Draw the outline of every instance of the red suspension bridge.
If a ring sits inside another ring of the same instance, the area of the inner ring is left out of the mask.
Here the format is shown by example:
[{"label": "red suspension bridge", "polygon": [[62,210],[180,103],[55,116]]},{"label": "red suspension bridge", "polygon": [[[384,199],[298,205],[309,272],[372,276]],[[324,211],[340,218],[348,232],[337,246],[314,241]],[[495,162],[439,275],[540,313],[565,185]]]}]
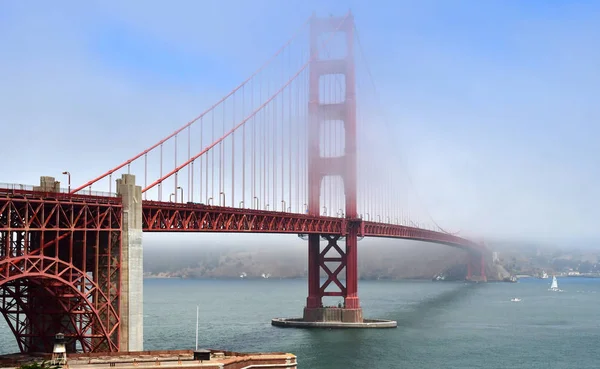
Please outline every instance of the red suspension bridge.
[{"label": "red suspension bridge", "polygon": [[364,321],[357,291],[357,243],[362,237],[383,237],[427,241],[467,250],[468,279],[485,279],[484,246],[441,229],[429,216],[405,210],[414,208],[399,184],[406,181],[394,165],[393,143],[375,137],[368,126],[381,118],[377,106],[369,106],[368,91],[377,96],[368,68],[364,82],[356,72],[355,47],[360,45],[351,13],[343,17],[310,18],[299,31],[258,70],[214,105],[173,133],[123,163],[79,187],[65,190],[51,177],[42,177],[40,186],[6,185],[0,187],[0,309],[16,338],[21,352],[51,351],[54,333],[65,332],[70,351],[141,351],[143,339],[142,288],[142,232],[163,232],[294,233],[308,240],[308,295],[304,313],[305,322],[331,319],[322,303],[324,296],[342,296],[341,321],[359,323]]}]

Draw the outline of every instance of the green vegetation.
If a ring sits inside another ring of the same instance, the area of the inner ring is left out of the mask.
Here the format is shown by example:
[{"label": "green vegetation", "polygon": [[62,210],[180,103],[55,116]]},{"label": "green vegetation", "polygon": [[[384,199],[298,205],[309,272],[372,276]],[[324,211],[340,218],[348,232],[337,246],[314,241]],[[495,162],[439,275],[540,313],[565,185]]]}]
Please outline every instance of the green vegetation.
[{"label": "green vegetation", "polygon": [[24,364],[19,367],[19,369],[60,369],[59,365],[52,364],[51,362],[47,361],[42,361],[41,363],[39,362],[33,362]]}]

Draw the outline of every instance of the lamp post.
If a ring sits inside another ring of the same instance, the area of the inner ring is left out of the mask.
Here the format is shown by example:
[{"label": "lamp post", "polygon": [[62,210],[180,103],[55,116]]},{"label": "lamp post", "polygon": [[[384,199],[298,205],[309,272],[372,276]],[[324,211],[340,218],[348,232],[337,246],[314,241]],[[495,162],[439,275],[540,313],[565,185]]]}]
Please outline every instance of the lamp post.
[{"label": "lamp post", "polygon": [[67,175],[68,177],[68,193],[70,193],[71,189],[71,175],[69,171],[65,171],[61,173],[64,175]]},{"label": "lamp post", "polygon": [[181,196],[181,201],[183,204],[183,190],[181,186],[177,186],[176,190],[180,190]]}]

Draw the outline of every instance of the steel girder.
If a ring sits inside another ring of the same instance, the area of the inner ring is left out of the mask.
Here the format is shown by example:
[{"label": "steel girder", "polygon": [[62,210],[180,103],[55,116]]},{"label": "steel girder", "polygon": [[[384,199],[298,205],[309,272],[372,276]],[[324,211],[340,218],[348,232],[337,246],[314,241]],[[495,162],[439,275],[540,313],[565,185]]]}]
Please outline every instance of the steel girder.
[{"label": "steel girder", "polygon": [[450,234],[406,226],[364,221],[360,219],[350,220],[343,218],[317,216],[271,211],[214,206],[199,204],[183,204],[167,202],[149,201],[143,201],[143,230],[150,232],[229,232],[272,233],[324,234],[345,236],[354,223],[359,223],[359,237],[380,237],[406,239],[438,243],[473,251],[485,251],[485,247],[469,240]]},{"label": "steel girder", "polygon": [[199,232],[231,232],[273,233],[340,234],[345,231],[345,220],[339,218],[317,217],[299,214],[224,207],[212,206],[197,204],[182,204],[148,201],[143,202],[143,230],[150,232],[182,232],[186,231]]},{"label": "steel girder", "polygon": [[[346,287],[344,283],[342,283],[339,277],[346,268],[347,261],[346,252],[338,245],[339,235],[324,235],[323,237],[327,240],[328,244],[324,249],[319,252],[318,265],[326,274],[327,278],[319,287],[320,296],[346,296]],[[331,284],[335,286],[333,292],[332,290],[326,291]],[[319,278],[319,283],[321,282]]]},{"label": "steel girder", "polygon": [[485,247],[472,241],[450,234],[412,227],[390,224],[363,221],[361,227],[360,236],[369,237],[379,237],[407,239],[428,242],[437,243],[472,251],[482,252],[487,251]]},{"label": "steel girder", "polygon": [[80,196],[70,198],[60,194],[15,191],[0,194],[0,310],[16,337],[21,352],[48,351],[52,349],[54,335],[60,331],[68,338],[67,349],[73,351],[77,348],[86,352],[99,351],[118,351],[119,326],[121,209],[119,200]]}]

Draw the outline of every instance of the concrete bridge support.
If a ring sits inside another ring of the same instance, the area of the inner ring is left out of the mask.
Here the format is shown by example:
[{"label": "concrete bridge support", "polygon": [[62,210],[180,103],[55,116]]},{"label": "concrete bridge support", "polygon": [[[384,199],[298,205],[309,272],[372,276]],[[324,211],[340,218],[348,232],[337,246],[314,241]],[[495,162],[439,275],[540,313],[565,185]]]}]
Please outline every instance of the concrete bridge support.
[{"label": "concrete bridge support", "polygon": [[121,264],[120,333],[119,345],[120,351],[143,351],[143,267],[142,230],[142,198],[141,187],[135,185],[135,176],[130,174],[123,174],[121,179],[117,179],[117,193],[122,199],[123,212],[122,223],[121,252]]}]

